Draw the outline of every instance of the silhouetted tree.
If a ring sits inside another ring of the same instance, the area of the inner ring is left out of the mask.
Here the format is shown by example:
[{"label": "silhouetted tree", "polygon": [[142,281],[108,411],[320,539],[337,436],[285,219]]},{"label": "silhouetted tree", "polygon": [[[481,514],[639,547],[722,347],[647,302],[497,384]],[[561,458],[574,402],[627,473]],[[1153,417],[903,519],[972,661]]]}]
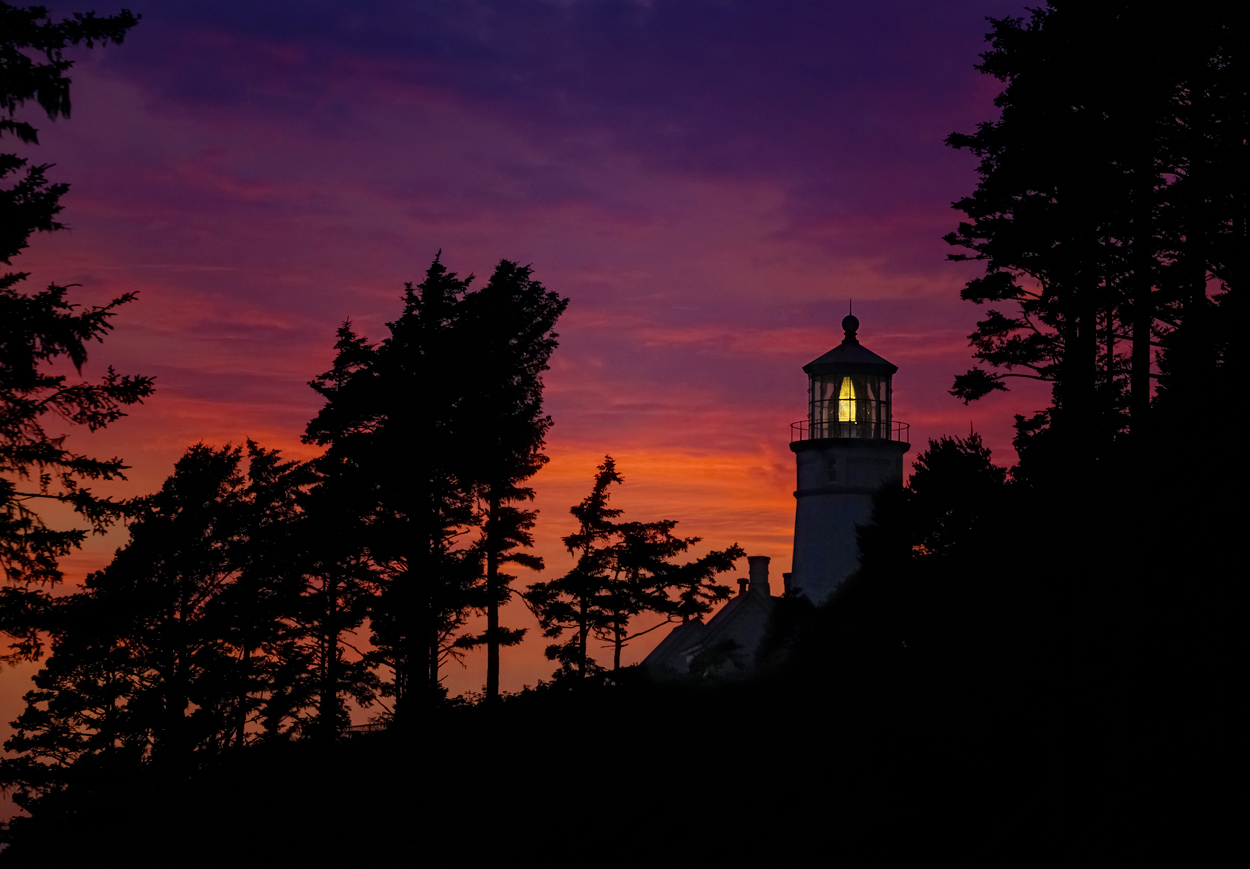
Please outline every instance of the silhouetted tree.
[{"label": "silhouetted tree", "polygon": [[[138,17],[125,10],[113,16],[98,19],[94,13],[74,13],[70,19],[52,21],[44,7],[35,6],[23,8],[0,2],[0,114],[0,137],[11,135],[26,144],[38,143],[38,131],[31,123],[14,118],[19,108],[34,99],[50,120],[71,115],[69,71],[74,63],[64,57],[65,48],[81,44],[91,47],[122,42],[127,31],[138,22]],[[0,155],[0,180],[26,169],[14,187],[0,190],[0,257],[5,263],[26,247],[31,233],[64,228],[55,218],[62,208],[58,200],[69,189],[67,184],[49,185],[44,174],[49,165],[27,167],[28,161],[10,153]]]},{"label": "silhouetted tree", "polygon": [[387,325],[391,336],[377,346],[369,343],[345,324],[340,330],[334,367],[310,384],[327,402],[308,426],[304,440],[328,448],[318,467],[341,484],[343,510],[338,519],[358,537],[361,556],[367,557],[380,589],[369,613],[376,659],[393,670],[393,679],[385,690],[395,696],[395,714],[405,717],[410,706],[431,703],[442,696],[440,666],[473,642],[460,634],[472,608],[484,607],[477,549],[457,545],[460,537],[479,522],[473,506],[473,480],[465,457],[463,347],[458,327],[464,314],[462,296],[469,282],[449,273],[436,256],[420,286],[406,285],[402,315]]},{"label": "silhouetted tree", "polygon": [[1239,4],[1220,2],[1205,5],[1184,17],[1182,30],[1169,32],[1164,49],[1180,68],[1166,128],[1174,134],[1163,138],[1164,165],[1179,169],[1157,216],[1157,234],[1166,241],[1167,255],[1160,270],[1160,282],[1167,305],[1160,317],[1158,395],[1165,420],[1158,427],[1165,438],[1167,424],[1211,417],[1213,408],[1243,380],[1246,366],[1241,337],[1250,318],[1246,311],[1247,203],[1250,186],[1246,168],[1250,161],[1250,89],[1245,71],[1247,30]]},{"label": "silhouetted tree", "polygon": [[239,549],[244,543],[248,495],[241,448],[214,450],[201,445],[188,450],[158,494],[149,497],[131,527],[131,540],[104,570],[89,575],[81,592],[56,601],[49,623],[53,653],[35,679],[36,689],[26,695],[27,708],[14,723],[15,733],[5,746],[19,756],[4,764],[4,778],[24,807],[32,809],[45,797],[95,770],[152,761],[171,769],[186,769],[197,751],[215,752],[240,740],[240,728],[255,709],[265,688],[262,657],[257,655],[279,631],[272,603],[258,593],[256,576],[244,578]]},{"label": "silhouetted tree", "polygon": [[677,523],[671,519],[653,523],[631,522],[617,524],[613,530],[616,542],[607,549],[604,568],[606,582],[594,603],[602,615],[593,629],[596,636],[610,644],[613,651],[612,671],[619,671],[622,651],[628,641],[656,627],[634,634],[630,634],[630,623],[635,617],[647,612],[663,612],[670,608],[668,581],[675,568],[670,559],[685,552],[698,538],[677,538],[672,532]]},{"label": "silhouetted tree", "polygon": [[573,637],[560,644],[551,644],[546,649],[546,657],[561,664],[558,673],[580,678],[602,669],[588,654],[589,639],[595,629],[604,627],[604,614],[597,609],[598,598],[603,594],[609,581],[612,543],[617,528],[614,520],[622,514],[621,509],[609,507],[609,485],[621,482],[612,458],[608,455],[598,468],[591,494],[569,510],[579,523],[578,531],[563,538],[566,548],[578,560],[573,570],[557,580],[535,583],[526,592],[525,599],[538,617],[547,638],[559,638],[567,630],[573,631]]},{"label": "silhouetted tree", "polygon": [[973,562],[991,558],[1019,538],[1022,506],[1019,498],[1010,498],[1009,470],[993,463],[991,453],[975,432],[966,438],[944,437],[929,441],[928,448],[915,459],[913,474],[904,486],[886,487],[875,497],[873,522],[859,529],[862,572],[882,582],[913,571],[913,562],[958,562],[966,567]]},{"label": "silhouetted tree", "polygon": [[487,629],[478,639],[487,646],[486,700],[491,703],[499,697],[499,647],[519,643],[525,631],[500,627],[498,607],[510,597],[512,576],[502,572],[500,567],[510,563],[541,571],[543,560],[519,550],[531,547],[535,512],[520,509],[516,504],[533,499],[533,489],[524,484],[548,461],[543,451],[545,435],[553,421],[543,413],[543,374],[557,345],[554,325],[569,303],[531,278],[531,268],[502,259],[484,289],[466,294],[463,303],[465,312],[460,324],[467,355],[462,377],[467,388],[466,458],[470,466],[465,475],[473,478],[480,505],[482,535],[480,544],[485,564]]},{"label": "silhouetted tree", "polygon": [[[303,509],[296,527],[297,549],[302,567],[302,587],[291,616],[295,626],[293,654],[285,665],[285,674],[273,681],[288,693],[290,709],[298,711],[306,703],[315,710],[315,719],[300,727],[325,743],[335,740],[350,720],[345,700],[349,696],[364,708],[373,704],[379,684],[370,658],[353,645],[350,639],[366,618],[379,590],[374,565],[361,550],[356,524],[343,520],[353,512],[345,500],[356,496],[357,489],[334,474],[324,463],[310,463],[307,467],[314,473],[312,483],[299,500]],[[267,707],[278,713],[273,699]]]},{"label": "silhouetted tree", "polygon": [[966,439],[947,437],[929,441],[929,448],[917,457],[907,488],[913,520],[914,550],[917,555],[949,554],[984,545],[1000,525],[1008,470],[993,463],[990,451],[983,443],[979,434],[972,433]]},{"label": "silhouetted tree", "polygon": [[1022,442],[1052,426],[1063,444],[1064,465],[1088,467],[1082,457],[1103,455],[1127,422],[1122,412],[1129,408],[1133,431],[1144,431],[1151,390],[1153,348],[1160,342],[1181,358],[1196,345],[1184,336],[1206,334],[1215,308],[1229,304],[1227,297],[1207,298],[1207,281],[1214,277],[1233,292],[1244,263],[1246,77],[1241,72],[1240,10],[1228,3],[1209,4],[1177,20],[1158,17],[1140,5],[1116,0],[1082,3],[1055,1],[1023,18],[992,20],[991,45],[978,68],[1006,83],[996,102],[1002,115],[970,135],[954,134],[947,141],[980,157],[978,190],[955,205],[970,218],[946,239],[986,263],[985,275],[969,282],[962,295],[974,303],[1012,302],[1015,311],[991,310],[971,337],[976,357],[997,371],[977,368],[957,378],[952,393],[967,401],[1005,387],[1004,378],[1025,377],[1054,383],[1054,405],[1038,417],[1018,423]]},{"label": "silhouetted tree", "polygon": [[324,742],[335,738],[349,722],[345,699],[348,695],[365,707],[373,702],[377,679],[363,654],[349,646],[349,635],[364,622],[373,587],[368,566],[358,556],[348,531],[321,506],[334,495],[334,486],[317,476],[312,465],[282,460],[280,453],[247,443],[247,486],[236,517],[240,536],[232,559],[239,576],[222,597],[232,632],[227,638],[246,666],[234,669],[235,676],[257,667],[264,696],[240,681],[240,698],[235,707],[235,745],[242,745],[252,737],[248,725],[268,738],[315,734]]},{"label": "silhouetted tree", "polygon": [[345,634],[359,626],[365,614],[359,598],[368,583],[345,561],[335,561],[342,533],[314,522],[307,508],[330,494],[311,476],[311,468],[251,442],[245,447],[213,449],[200,444],[187,451],[159,492],[147,498],[131,527],[131,540],[105,569],[89,575],[81,592],[53,600],[44,619],[53,647],[5,747],[13,754],[0,767],[0,784],[14,791],[19,804],[43,820],[75,812],[143,772],[174,783],[215,762],[226,750],[309,735],[332,739],[346,722],[346,695],[367,706],[373,699],[377,681],[362,654],[344,655]]},{"label": "silhouetted tree", "polygon": [[[613,648],[613,671],[620,670],[622,649],[630,641],[673,622],[701,618],[730,596],[730,587],[713,582],[718,574],[732,570],[736,561],[746,556],[736,544],[724,550],[715,550],[693,561],[679,564],[671,561],[702,540],[698,537],[680,538],[671,534],[677,523],[674,519],[648,523],[620,523],[616,529],[620,538],[610,552],[611,580],[603,596],[602,607],[606,616],[606,626],[596,630],[597,636],[610,642]],[[630,622],[636,615],[656,614],[666,616],[665,621],[631,633]]]},{"label": "silhouetted tree", "polygon": [[[124,415],[124,408],[141,401],[152,392],[152,378],[119,375],[110,368],[98,383],[52,373],[57,360],[68,360],[81,375],[89,343],[103,339],[117,308],[135,298],[129,292],[104,305],[82,310],[67,299],[67,288],[54,285],[33,294],[18,289],[27,273],[11,272],[0,275],[0,570],[11,585],[0,590],[0,629],[15,638],[9,658],[38,657],[41,647],[37,626],[48,601],[41,588],[60,581],[58,559],[82,544],[86,530],[54,530],[45,524],[39,504],[66,504],[97,534],[129,511],[131,504],[94,495],[85,483],[123,478],[125,466],[119,458],[94,459],[66,448],[64,435],[49,435],[43,424],[48,415],[95,431]],[[50,119],[70,114],[68,69],[73,65],[62,54],[71,45],[119,42],[138,19],[127,11],[104,19],[87,12],[59,22],[51,20],[43,7],[19,8],[0,3],[0,137],[10,135],[29,145],[37,142],[37,128],[15,116],[23,105],[33,99]],[[45,165],[32,166],[14,154],[0,154],[0,181],[18,175],[15,185],[0,189],[0,261],[9,266],[34,232],[64,228],[56,219],[66,184],[48,184]]]},{"label": "silhouetted tree", "polygon": [[[615,521],[623,511],[609,506],[611,484],[622,482],[610,455],[598,469],[591,494],[569,511],[580,521],[578,530],[562,540],[577,562],[573,570],[559,579],[533,584],[524,597],[543,625],[544,637],[557,638],[571,630],[566,642],[547,646],[546,657],[561,664],[556,677],[567,676],[579,679],[604,669],[589,655],[588,646],[591,635],[607,641],[613,649],[613,671],[619,670],[622,649],[628,641],[673,621],[701,616],[730,595],[729,587],[713,583],[715,575],[730,570],[744,552],[735,545],[681,565],[671,562],[701,538],[680,538],[671,533],[677,524],[673,519],[648,523]],[[630,620],[645,613],[664,615],[666,620],[641,631],[630,633]]]}]

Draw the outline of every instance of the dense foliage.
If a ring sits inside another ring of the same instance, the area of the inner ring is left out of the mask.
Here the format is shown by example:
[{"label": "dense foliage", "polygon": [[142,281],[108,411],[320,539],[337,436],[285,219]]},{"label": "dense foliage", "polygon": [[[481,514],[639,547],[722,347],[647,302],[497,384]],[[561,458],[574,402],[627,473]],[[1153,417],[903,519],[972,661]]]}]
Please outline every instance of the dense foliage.
[{"label": "dense foliage", "polygon": [[[535,514],[515,506],[533,495],[524,484],[544,463],[543,438],[552,421],[542,414],[542,373],[556,345],[553,325],[567,303],[532,279],[529,268],[503,261],[485,288],[473,293],[435,258],[422,284],[405,288],[403,312],[381,344],[373,345],[343,325],[333,367],[310,384],[327,402],[308,427],[307,440],[327,447],[323,456],[309,463],[292,462],[260,446],[188,449],[159,493],[131,504],[130,542],[77,593],[46,601],[30,627],[51,641],[51,652],[7,745],[16,755],[3,762],[3,780],[22,807],[43,818],[56,817],[67,793],[85,798],[116,776],[151,769],[176,782],[231,750],[307,737],[332,745],[348,722],[347,700],[366,708],[380,701],[385,719],[410,727],[443,699],[440,665],[477,644],[516,642],[522,633],[498,627],[498,607],[509,595],[509,563],[540,569],[542,561],[528,554]],[[485,637],[462,630],[473,612],[495,613]]]},{"label": "dense foliage", "polygon": [[[134,506],[92,493],[91,483],[121,479],[126,467],[120,458],[95,459],[67,447],[63,426],[79,426],[94,431],[118,419],[152,392],[152,378],[117,374],[111,367],[97,382],[81,377],[90,345],[106,337],[117,308],[135,299],[129,292],[108,303],[84,309],[70,300],[67,287],[53,285],[34,293],[20,287],[29,274],[16,271],[0,274],[0,571],[8,585],[0,588],[0,630],[12,639],[6,659],[35,658],[43,648],[37,627],[48,604],[46,589],[62,579],[57,560],[79,546],[90,531],[101,533]],[[73,63],[63,56],[68,46],[119,43],[138,20],[127,11],[104,19],[78,13],[64,21],[53,21],[42,7],[18,8],[0,2],[0,137],[11,136],[26,144],[38,143],[38,130],[17,114],[32,99],[49,119],[69,116],[71,108],[68,72]],[[48,183],[45,165],[28,166],[29,160],[8,152],[0,155],[0,182],[13,185],[0,187],[0,262],[7,266],[28,246],[31,234],[63,229],[56,218],[69,185]],[[87,528],[56,529],[44,523],[47,506],[66,504]],[[65,374],[67,362],[77,376]]]},{"label": "dense foliage", "polygon": [[251,443],[247,449],[192,447],[158,493],[146,499],[130,527],[130,541],[105,569],[90,575],[81,592],[57,599],[48,618],[53,652],[38,676],[8,746],[20,756],[4,761],[5,781],[25,807],[35,808],[77,780],[150,762],[175,771],[192,768],[198,755],[307,730],[318,689],[316,619],[308,619],[307,538],[301,539],[299,497],[306,482],[305,469]]},{"label": "dense foliage", "polygon": [[[333,369],[311,383],[327,402],[308,427],[305,440],[327,448],[317,467],[343,494],[326,508],[337,513],[335,521],[354,530],[359,557],[368,562],[380,591],[369,613],[376,658],[394,673],[384,691],[395,698],[397,713],[411,705],[426,706],[442,697],[440,670],[446,661],[481,643],[488,646],[487,696],[498,696],[498,647],[520,641],[522,633],[499,626],[499,607],[510,595],[509,563],[540,570],[542,561],[522,551],[532,545],[533,513],[516,506],[534,496],[525,483],[547,462],[542,450],[551,419],[542,413],[542,374],[556,345],[555,323],[568,303],[531,278],[531,269],[502,260],[486,286],[474,292],[436,257],[420,286],[407,285],[402,316],[388,325],[390,337],[375,346],[342,325]],[[489,624],[483,636],[464,633],[469,614],[485,610]],[[479,538],[468,544],[465,536],[475,530]]]},{"label": "dense foliage", "polygon": [[[541,622],[546,638],[558,639],[569,631],[567,640],[547,646],[546,657],[560,664],[555,677],[582,680],[588,675],[605,671],[589,652],[592,638],[606,642],[613,650],[612,672],[621,670],[621,651],[628,642],[672,622],[702,617],[729,597],[730,588],[713,582],[716,575],[730,570],[746,554],[736,545],[711,552],[691,562],[679,564],[672,561],[700,540],[674,536],[675,520],[617,522],[623,511],[609,506],[611,485],[623,482],[610,455],[598,468],[591,493],[570,511],[578,521],[578,530],[562,540],[576,562],[573,569],[558,579],[533,584],[524,597]],[[665,617],[663,621],[631,633],[631,621],[643,614]]]},{"label": "dense foliage", "polygon": [[979,157],[980,185],[955,206],[969,217],[946,239],[985,264],[985,273],[967,284],[962,298],[994,306],[971,337],[976,357],[989,365],[957,377],[952,393],[968,401],[1005,388],[1007,378],[1024,377],[1053,383],[1054,405],[1033,419],[1019,422],[1021,446],[1046,428],[1054,428],[1070,460],[1106,455],[1125,433],[1146,434],[1155,384],[1197,416],[1211,417],[1217,392],[1212,375],[1231,364],[1245,278],[1247,129],[1244,58],[1245,30],[1232,3],[1205,3],[1172,17],[1131,2],[1057,0],[1023,18],[995,19],[980,69],[1005,84],[996,101],[1001,115],[970,134],[952,134],[947,142]]}]

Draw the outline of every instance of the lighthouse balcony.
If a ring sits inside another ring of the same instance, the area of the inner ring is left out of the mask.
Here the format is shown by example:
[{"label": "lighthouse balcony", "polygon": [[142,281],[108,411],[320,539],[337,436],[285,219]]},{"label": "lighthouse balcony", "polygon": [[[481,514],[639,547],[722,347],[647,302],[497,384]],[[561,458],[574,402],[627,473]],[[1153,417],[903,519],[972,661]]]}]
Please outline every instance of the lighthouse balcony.
[{"label": "lighthouse balcony", "polygon": [[909,443],[909,424],[900,421],[872,420],[863,422],[802,419],[791,424],[791,439],[793,443],[816,440],[848,439],[889,441]]}]

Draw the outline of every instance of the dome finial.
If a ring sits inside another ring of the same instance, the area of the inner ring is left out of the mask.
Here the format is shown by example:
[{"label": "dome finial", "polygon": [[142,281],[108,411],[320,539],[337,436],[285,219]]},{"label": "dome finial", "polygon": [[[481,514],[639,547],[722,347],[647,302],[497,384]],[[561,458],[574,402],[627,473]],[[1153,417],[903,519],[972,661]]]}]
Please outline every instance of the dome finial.
[{"label": "dome finial", "polygon": [[848,300],[848,316],[842,320],[842,327],[845,333],[844,343],[849,343],[858,344],[856,333],[859,326],[859,321],[853,314],[853,300]]}]

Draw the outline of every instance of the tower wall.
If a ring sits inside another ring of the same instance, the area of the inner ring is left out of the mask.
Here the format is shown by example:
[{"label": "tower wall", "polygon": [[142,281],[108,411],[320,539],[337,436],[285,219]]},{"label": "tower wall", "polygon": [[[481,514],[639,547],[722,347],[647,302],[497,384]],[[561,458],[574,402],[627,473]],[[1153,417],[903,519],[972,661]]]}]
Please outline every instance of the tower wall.
[{"label": "tower wall", "polygon": [[823,603],[859,565],[857,527],[871,522],[873,495],[887,483],[902,483],[903,457],[910,445],[897,441],[866,439],[818,439],[791,443],[791,449],[796,453],[797,475],[795,534],[791,586],[817,604]]}]

